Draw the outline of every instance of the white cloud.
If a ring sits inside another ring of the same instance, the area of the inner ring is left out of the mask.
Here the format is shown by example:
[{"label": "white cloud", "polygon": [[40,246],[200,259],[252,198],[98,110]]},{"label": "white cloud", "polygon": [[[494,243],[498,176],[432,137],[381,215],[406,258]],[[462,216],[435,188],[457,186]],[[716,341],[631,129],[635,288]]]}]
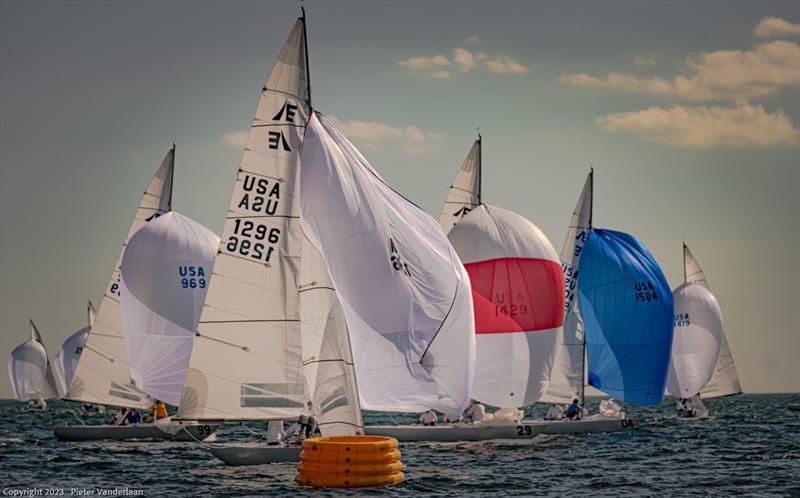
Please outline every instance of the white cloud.
[{"label": "white cloud", "polygon": [[796,23],[792,23],[780,18],[772,17],[767,17],[762,19],[754,30],[754,34],[759,37],[766,38],[775,38],[783,36],[800,36],[800,24]]},{"label": "white cloud", "polygon": [[247,141],[248,135],[248,131],[232,131],[234,132],[225,133],[222,137],[222,142],[227,146],[235,147],[240,148],[245,146]]},{"label": "white cloud", "polygon": [[635,56],[633,60],[636,66],[641,67],[656,66],[655,55],[649,55],[647,56]]},{"label": "white cloud", "polygon": [[698,56],[687,58],[686,65],[693,74],[689,76],[678,76],[671,80],[660,78],[638,78],[630,74],[612,73],[600,78],[581,73],[560,75],[559,82],[575,86],[592,87],[642,93],[649,93],[680,97],[692,101],[766,97],[785,87],[800,85],[800,44],[784,41],[773,41],[756,45],[752,50],[746,51],[733,50],[702,53]]},{"label": "white cloud", "polygon": [[488,72],[495,74],[521,74],[528,73],[529,69],[521,64],[515,58],[505,55],[499,55],[494,58],[483,61]]},{"label": "white cloud", "polygon": [[421,57],[412,57],[403,61],[399,62],[400,65],[405,67],[410,70],[414,71],[428,69],[438,67],[449,66],[451,63],[445,55],[439,54],[431,57],[419,56]]},{"label": "white cloud", "polygon": [[471,36],[465,39],[466,44],[467,43],[470,43],[477,44],[481,43],[481,39],[477,36]]},{"label": "white cloud", "polygon": [[355,120],[343,121],[332,115],[328,118],[347,138],[366,148],[376,150],[382,150],[386,145],[393,144],[398,145],[403,153],[415,155],[425,153],[430,149],[439,145],[447,135],[443,133],[421,129],[415,126],[393,126],[375,121],[368,122]]},{"label": "white cloud", "polygon": [[401,61],[400,65],[411,71],[429,71],[430,76],[436,79],[451,79],[454,74],[442,68],[455,65],[460,73],[468,73],[482,66],[487,72],[495,74],[521,74],[528,73],[529,69],[511,56],[500,54],[492,57],[482,52],[474,52],[461,47],[453,49],[452,59],[440,54],[432,57],[424,56],[414,57]]},{"label": "white cloud", "polygon": [[639,111],[608,114],[595,120],[595,124],[609,132],[625,132],[637,134],[650,141],[682,147],[703,148],[718,146],[747,147],[759,147],[784,144],[800,144],[800,130],[795,128],[786,114],[782,112],[769,113],[761,106],[740,102],[734,107],[685,107],[677,105],[668,108],[654,107]]}]

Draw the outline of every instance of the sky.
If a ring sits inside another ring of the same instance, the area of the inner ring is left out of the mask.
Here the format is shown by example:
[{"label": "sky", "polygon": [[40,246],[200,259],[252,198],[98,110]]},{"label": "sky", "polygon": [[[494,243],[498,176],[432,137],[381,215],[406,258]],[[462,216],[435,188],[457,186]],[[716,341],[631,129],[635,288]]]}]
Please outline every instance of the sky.
[{"label": "sky", "polygon": [[[800,392],[800,8],[798,2],[376,2],[306,1],[314,108],[336,119],[341,129],[391,185],[438,218],[447,189],[479,129],[483,137],[483,201],[516,211],[536,223],[559,249],[574,205],[590,166],[595,168],[594,225],[633,233],[652,251],[674,288],[682,282],[682,240],[691,247],[724,311],[727,336],[746,392]],[[2,0],[0,10],[0,397],[11,397],[6,365],[12,348],[29,338],[28,317],[36,321],[52,359],[68,335],[84,326],[86,301],[99,302],[142,192],[173,140],[177,143],[173,208],[220,232],[243,145],[263,82],[300,8],[299,2],[62,2]]]}]

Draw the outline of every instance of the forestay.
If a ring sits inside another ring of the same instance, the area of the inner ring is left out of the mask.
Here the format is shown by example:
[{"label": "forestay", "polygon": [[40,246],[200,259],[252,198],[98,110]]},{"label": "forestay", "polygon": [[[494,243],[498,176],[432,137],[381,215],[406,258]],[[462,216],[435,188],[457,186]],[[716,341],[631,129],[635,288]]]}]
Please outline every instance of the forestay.
[{"label": "forestay", "polygon": [[[713,375],[700,392],[702,398],[712,398],[740,394],[742,390],[731,350],[726,338],[723,325],[720,340],[720,346]],[[704,272],[688,247],[684,243],[684,269],[686,282],[696,284],[710,290]]]},{"label": "forestay", "polygon": [[439,222],[446,236],[459,221],[464,216],[481,203],[480,197],[481,185],[481,153],[482,141],[479,134],[479,137],[470,149],[450,187]]},{"label": "forestay", "polygon": [[543,233],[532,222],[517,214],[498,207],[481,204],[461,219],[450,232],[448,237],[465,266],[470,278],[475,318],[476,364],[471,398],[488,404],[503,407],[520,407],[536,402],[547,387],[557,338],[563,321],[564,280],[557,253]]},{"label": "forestay", "polygon": [[44,400],[58,397],[56,390],[55,383],[44,346],[38,331],[32,321],[30,323],[31,339],[16,347],[11,353],[8,366],[9,372],[9,378],[15,398],[20,401],[37,400]]},{"label": "forestay", "polygon": [[258,420],[292,418],[307,412],[307,395],[302,370],[298,283],[302,241],[297,198],[300,151],[310,106],[304,21],[300,18],[293,27],[263,88],[238,171],[209,288],[194,345],[178,414],[181,418],[202,419]]},{"label": "forestay", "polygon": [[164,159],[148,186],[141,200],[132,223],[124,240],[123,245],[96,315],[68,389],[65,399],[90,403],[141,408],[148,408],[149,402],[145,395],[131,384],[128,361],[122,330],[122,322],[120,310],[120,265],[124,251],[130,237],[148,222],[170,211],[171,205],[175,150],[174,145]]},{"label": "forestay", "polygon": [[363,433],[363,423],[356,384],[356,378],[348,332],[344,314],[323,259],[315,247],[304,236],[301,269],[300,305],[303,359],[303,367],[312,408],[311,413],[316,417],[323,435],[351,435]]},{"label": "forestay", "polygon": [[87,326],[72,334],[66,339],[57,355],[54,363],[54,367],[58,391],[60,398],[65,396],[72,381],[79,360],[86,342],[92,324],[94,320],[95,311],[90,301],[87,308]]},{"label": "forestay", "polygon": [[145,225],[130,239],[122,260],[121,303],[123,327],[132,380],[135,386],[154,398],[175,405],[179,403],[198,322],[209,285],[216,251],[219,245],[219,237],[202,225],[176,212],[172,211]]},{"label": "forestay", "polygon": [[583,249],[591,226],[593,194],[593,172],[589,173],[574,209],[560,255],[560,259],[565,283],[564,325],[557,339],[557,346],[549,383],[545,394],[539,399],[543,403],[570,403],[574,399],[584,400],[585,353],[583,320],[579,309],[578,288],[578,270]]},{"label": "forestay", "polygon": [[303,150],[301,201],[303,220],[309,229],[307,236],[321,251],[340,299],[350,333],[362,408],[393,411],[421,411],[431,408],[450,414],[461,413],[468,402],[475,359],[474,322],[468,275],[437,223],[422,210],[390,188],[347,139],[322,116],[315,113],[310,120]]},{"label": "forestay", "polygon": [[581,255],[578,284],[581,311],[584,321],[588,359],[588,380],[590,385],[620,400],[642,405],[659,404],[663,398],[673,335],[673,300],[666,278],[650,253],[638,240],[629,234],[608,230],[591,229]]}]

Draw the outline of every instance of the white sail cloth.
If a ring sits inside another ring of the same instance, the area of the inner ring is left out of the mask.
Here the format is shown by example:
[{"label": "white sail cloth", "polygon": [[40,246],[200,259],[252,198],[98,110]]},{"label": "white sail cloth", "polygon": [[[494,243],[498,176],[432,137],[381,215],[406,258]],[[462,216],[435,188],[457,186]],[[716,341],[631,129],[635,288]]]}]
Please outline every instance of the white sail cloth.
[{"label": "white sail cloth", "polygon": [[121,307],[123,328],[131,375],[136,387],[152,397],[174,405],[179,404],[197,325],[209,285],[219,238],[207,228],[181,214],[171,211],[142,227],[129,241],[122,262],[122,286]]},{"label": "white sail cloth", "polygon": [[24,401],[40,399],[44,400],[58,397],[57,387],[41,337],[34,323],[30,320],[30,327],[31,339],[16,347],[11,353],[8,366],[10,382],[16,399],[20,401]]},{"label": "white sail cloth", "polygon": [[263,87],[235,181],[210,284],[193,349],[178,413],[178,417],[193,419],[260,420],[295,418],[307,412],[308,396],[303,375],[299,307],[299,276],[302,248],[298,195],[298,170],[304,130],[308,119],[309,101],[304,21],[300,18],[293,26]]},{"label": "white sail cloth", "polygon": [[443,231],[447,235],[459,221],[463,217],[480,204],[481,174],[481,141],[479,137],[474,143],[463,162],[449,189],[439,221]]},{"label": "white sail cloth", "polygon": [[90,326],[87,326],[72,334],[66,339],[56,357],[54,365],[58,387],[59,396],[64,398],[69,390],[75,373],[76,368],[84,347],[90,331]]},{"label": "white sail cloth", "polygon": [[126,236],[87,339],[65,399],[97,404],[132,407],[146,409],[150,403],[145,395],[131,384],[128,360],[122,329],[122,321],[120,309],[121,278],[120,267],[123,254],[129,238],[148,222],[170,211],[171,205],[175,150],[174,146],[167,154],[146,189]]},{"label": "white sail cloth", "polygon": [[545,235],[532,222],[517,214],[498,207],[481,204],[461,219],[450,232],[448,237],[470,276],[475,317],[476,349],[476,367],[471,398],[498,407],[521,407],[537,401],[547,387],[557,339],[563,320],[564,280],[557,253]]},{"label": "white sail cloth", "polygon": [[591,222],[593,187],[593,173],[589,173],[572,215],[560,256],[565,282],[565,309],[564,325],[559,337],[548,388],[539,401],[546,403],[571,403],[573,399],[583,399],[584,394],[585,360],[584,331],[583,321],[579,308],[578,297],[578,271],[582,249],[591,227]]},{"label": "white sail cloth", "polygon": [[362,408],[393,411],[422,411],[431,408],[448,413],[461,413],[469,400],[475,358],[474,323],[469,281],[466,271],[436,222],[422,210],[390,188],[349,141],[323,117],[315,113],[308,123],[303,151],[301,174],[301,206],[308,237],[323,255],[338,293],[350,332]]},{"label": "white sail cloth", "polygon": [[323,258],[312,244],[304,237],[301,271],[300,305],[303,359],[303,368],[311,403],[311,412],[316,417],[323,436],[363,434],[363,423],[356,384],[356,377],[345,317]]},{"label": "white sail cloth", "polygon": [[699,393],[702,388],[711,378],[718,356],[723,328],[721,310],[714,296],[705,288],[697,284],[685,283],[673,291],[675,314],[674,332],[671,359],[667,382],[667,393],[684,398],[689,398]]}]

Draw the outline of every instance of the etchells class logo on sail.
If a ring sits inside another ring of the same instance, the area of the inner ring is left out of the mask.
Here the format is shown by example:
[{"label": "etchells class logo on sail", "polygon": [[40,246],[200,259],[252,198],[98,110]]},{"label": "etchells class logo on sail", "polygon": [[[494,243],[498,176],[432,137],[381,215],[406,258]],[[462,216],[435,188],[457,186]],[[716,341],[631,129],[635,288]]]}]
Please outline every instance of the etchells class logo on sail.
[{"label": "etchells class logo on sail", "polygon": [[123,385],[113,382],[111,382],[109,390],[109,395],[128,400],[135,402],[141,401],[141,397],[129,386]]},{"label": "etchells class logo on sail", "polygon": [[240,399],[241,407],[246,408],[301,408],[305,406],[306,395],[305,394],[305,385],[302,383],[245,383],[240,385]]}]

